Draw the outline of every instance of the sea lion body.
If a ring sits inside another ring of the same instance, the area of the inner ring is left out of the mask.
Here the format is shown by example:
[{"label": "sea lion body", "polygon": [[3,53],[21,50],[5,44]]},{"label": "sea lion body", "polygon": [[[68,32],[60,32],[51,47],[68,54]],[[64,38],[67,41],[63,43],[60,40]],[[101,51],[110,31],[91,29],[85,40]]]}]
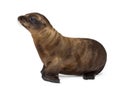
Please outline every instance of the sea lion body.
[{"label": "sea lion body", "polygon": [[[94,40],[85,38],[70,38],[62,36],[62,35],[55,30],[47,19],[47,18],[40,14],[36,13],[31,13],[24,16],[20,16],[18,19],[21,23],[24,26],[29,30],[33,38],[36,48],[41,59],[44,65],[42,71],[41,70],[42,76],[42,77],[44,80],[54,82],[59,83],[58,73],[59,75],[59,73],[71,75],[83,75],[83,78],[86,79],[94,79],[95,75],[96,75],[100,72],[101,72],[105,65],[106,61],[106,52],[103,46],[98,42]],[[36,19],[35,17],[36,15]]]}]

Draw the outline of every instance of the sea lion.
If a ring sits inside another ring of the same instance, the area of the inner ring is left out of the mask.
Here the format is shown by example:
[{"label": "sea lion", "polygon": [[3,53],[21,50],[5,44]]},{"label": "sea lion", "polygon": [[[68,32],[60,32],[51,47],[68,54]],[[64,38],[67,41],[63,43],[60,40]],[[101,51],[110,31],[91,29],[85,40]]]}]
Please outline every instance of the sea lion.
[{"label": "sea lion", "polygon": [[94,79],[96,75],[102,71],[105,65],[106,61],[106,57],[107,55],[105,49],[100,43],[95,40],[86,38],[71,38],[62,36],[61,34],[56,31],[45,16],[41,14],[37,13],[31,13],[21,16],[18,17],[19,22],[31,33],[33,40],[39,55],[44,65],[43,64],[43,68],[41,72],[42,74],[42,78],[47,81],[58,83],[60,82],[58,75],[59,73],[63,74],[74,75],[82,75],[84,79]]}]

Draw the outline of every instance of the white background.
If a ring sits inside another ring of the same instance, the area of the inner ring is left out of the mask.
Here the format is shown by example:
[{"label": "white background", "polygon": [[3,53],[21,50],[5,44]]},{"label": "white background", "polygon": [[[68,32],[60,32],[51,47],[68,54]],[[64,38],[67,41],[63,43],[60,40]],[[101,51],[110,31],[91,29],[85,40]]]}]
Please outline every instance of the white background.
[{"label": "white background", "polygon": [[[0,3],[0,88],[120,88],[120,33],[120,0],[1,0]],[[47,82],[42,80],[41,76],[40,71],[42,67],[42,63],[38,55],[34,45],[33,42],[32,38],[29,32],[23,27],[18,23],[17,18],[20,14],[21,15],[31,12],[38,12],[43,14],[46,16],[57,31],[66,36],[73,37],[85,37],[92,38],[97,40],[103,44],[107,51],[107,63],[104,69],[101,74],[97,75],[95,80],[83,80],[82,77],[74,76],[66,76],[62,75],[60,76],[61,82],[62,83],[58,84]]]}]

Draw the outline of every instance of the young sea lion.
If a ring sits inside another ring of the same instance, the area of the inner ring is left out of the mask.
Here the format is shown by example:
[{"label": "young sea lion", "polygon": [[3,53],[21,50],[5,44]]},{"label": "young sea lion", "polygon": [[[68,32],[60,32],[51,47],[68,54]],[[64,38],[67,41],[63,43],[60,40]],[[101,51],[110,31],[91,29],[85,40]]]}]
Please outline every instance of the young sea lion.
[{"label": "young sea lion", "polygon": [[63,74],[74,75],[83,75],[83,78],[86,79],[94,79],[95,75],[96,75],[100,72],[101,72],[105,65],[106,61],[106,52],[104,48],[101,44],[94,40],[86,38],[70,38],[62,36],[62,35],[55,30],[47,19],[46,17],[41,14],[37,13],[30,13],[23,16],[18,17],[18,19],[23,26],[30,31],[31,34],[33,38],[36,48],[41,59],[44,65],[42,71],[41,70],[42,76],[42,78],[47,81],[58,83],[60,82],[58,75],[59,73]]}]

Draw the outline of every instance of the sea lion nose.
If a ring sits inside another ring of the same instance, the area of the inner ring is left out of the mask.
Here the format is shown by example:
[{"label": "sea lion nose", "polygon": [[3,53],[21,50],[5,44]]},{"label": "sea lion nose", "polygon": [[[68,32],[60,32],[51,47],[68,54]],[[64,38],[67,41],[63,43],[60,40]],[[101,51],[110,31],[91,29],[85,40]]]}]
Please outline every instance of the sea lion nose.
[{"label": "sea lion nose", "polygon": [[20,21],[26,20],[26,17],[24,16],[19,16],[18,19]]}]

